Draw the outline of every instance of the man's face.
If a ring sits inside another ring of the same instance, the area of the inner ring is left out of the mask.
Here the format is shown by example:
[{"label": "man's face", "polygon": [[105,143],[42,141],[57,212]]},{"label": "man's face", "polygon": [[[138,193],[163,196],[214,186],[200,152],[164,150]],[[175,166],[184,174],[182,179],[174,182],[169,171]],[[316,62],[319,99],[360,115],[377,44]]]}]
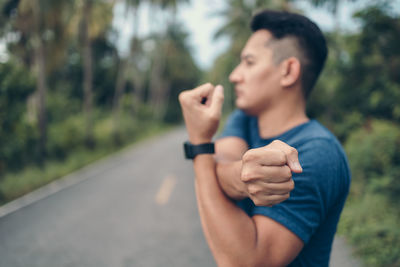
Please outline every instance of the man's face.
[{"label": "man's face", "polygon": [[236,102],[236,106],[250,115],[257,115],[269,108],[276,102],[273,100],[278,99],[279,90],[280,76],[278,69],[278,66],[274,64],[273,57],[273,50],[266,45],[272,37],[271,33],[266,30],[258,30],[250,37],[242,51],[240,64],[234,69],[229,78],[232,83],[235,83]]}]

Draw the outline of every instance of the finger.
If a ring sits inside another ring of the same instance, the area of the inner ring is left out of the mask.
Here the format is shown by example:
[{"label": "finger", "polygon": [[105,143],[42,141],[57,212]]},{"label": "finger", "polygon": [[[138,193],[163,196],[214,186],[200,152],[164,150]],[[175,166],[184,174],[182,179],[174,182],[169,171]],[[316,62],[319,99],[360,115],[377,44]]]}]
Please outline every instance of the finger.
[{"label": "finger", "polygon": [[218,116],[221,114],[222,107],[224,99],[224,95],[223,88],[221,85],[217,85],[214,90],[212,95],[212,99],[211,103],[210,108],[211,113]]},{"label": "finger", "polygon": [[276,149],[270,146],[264,146],[264,147],[252,149],[249,150],[243,155],[242,160],[244,164],[251,163],[257,163],[261,165],[270,166],[282,166],[286,164],[287,163],[287,159],[285,153],[280,149]]},{"label": "finger", "polygon": [[273,148],[279,149],[285,154],[286,158],[287,164],[293,172],[297,173],[301,173],[302,172],[302,168],[298,157],[298,151],[294,148],[283,142],[279,140],[276,140],[271,143],[271,147],[275,147]]},{"label": "finger", "polygon": [[206,83],[206,84],[201,85],[193,90],[191,91],[198,101],[201,103],[207,104],[208,103],[214,90],[214,86],[210,83]]},{"label": "finger", "polygon": [[246,188],[248,193],[251,195],[259,195],[263,196],[276,195],[283,195],[288,193],[293,190],[295,185],[293,180],[291,178],[289,181],[280,183],[266,183],[262,182],[252,183],[246,184]]},{"label": "finger", "polygon": [[248,183],[257,183],[258,180],[265,183],[280,183],[289,181],[292,177],[292,173],[290,168],[286,165],[282,166],[261,166],[254,164],[247,164],[243,165],[242,164],[241,178],[243,182]]},{"label": "finger", "polygon": [[260,196],[251,196],[250,194],[250,198],[256,206],[272,206],[282,202],[286,200],[290,197],[290,194],[287,194],[283,195],[278,195]]},{"label": "finger", "polygon": [[295,185],[293,180],[291,178],[289,181],[280,183],[268,183],[264,185],[264,189],[265,188],[261,193],[263,195],[267,195],[265,196],[272,195],[285,195],[289,193],[294,189]]}]

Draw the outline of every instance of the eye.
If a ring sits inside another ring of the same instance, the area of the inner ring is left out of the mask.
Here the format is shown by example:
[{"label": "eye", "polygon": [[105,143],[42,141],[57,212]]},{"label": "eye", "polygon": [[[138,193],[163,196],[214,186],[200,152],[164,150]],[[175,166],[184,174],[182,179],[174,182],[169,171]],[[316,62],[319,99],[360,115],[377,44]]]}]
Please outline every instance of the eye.
[{"label": "eye", "polygon": [[244,62],[246,66],[250,66],[254,65],[254,61],[250,60],[244,60]]}]

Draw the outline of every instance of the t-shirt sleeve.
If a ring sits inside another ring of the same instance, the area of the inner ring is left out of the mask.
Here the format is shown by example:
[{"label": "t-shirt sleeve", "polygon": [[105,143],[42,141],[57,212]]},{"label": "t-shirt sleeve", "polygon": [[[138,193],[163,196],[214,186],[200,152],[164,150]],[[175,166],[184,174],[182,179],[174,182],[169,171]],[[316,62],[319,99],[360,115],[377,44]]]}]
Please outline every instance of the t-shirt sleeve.
[{"label": "t-shirt sleeve", "polygon": [[241,138],[245,140],[246,141],[248,141],[248,116],[242,111],[238,109],[236,109],[229,117],[227,120],[223,130],[221,134],[218,138],[228,137],[233,136]]},{"label": "t-shirt sleeve", "polygon": [[303,168],[303,172],[299,174],[293,174],[293,179],[295,183],[295,187],[291,194],[289,199],[279,204],[272,207],[267,207],[255,206],[251,212],[250,217],[257,214],[266,216],[271,218],[283,225],[294,233],[306,244],[324,219],[329,208],[336,203],[340,194],[347,188],[340,176],[343,175],[343,160],[336,146],[328,140],[320,139],[316,139],[296,147],[299,153],[299,160]]}]

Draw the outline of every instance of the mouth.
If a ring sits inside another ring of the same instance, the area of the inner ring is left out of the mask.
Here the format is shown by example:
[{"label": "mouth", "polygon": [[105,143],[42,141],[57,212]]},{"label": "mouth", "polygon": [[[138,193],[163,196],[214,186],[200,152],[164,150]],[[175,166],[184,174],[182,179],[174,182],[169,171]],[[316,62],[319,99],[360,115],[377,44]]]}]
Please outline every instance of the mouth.
[{"label": "mouth", "polygon": [[236,97],[240,97],[238,96],[242,95],[242,93],[240,89],[236,87],[235,86],[235,91]]}]

